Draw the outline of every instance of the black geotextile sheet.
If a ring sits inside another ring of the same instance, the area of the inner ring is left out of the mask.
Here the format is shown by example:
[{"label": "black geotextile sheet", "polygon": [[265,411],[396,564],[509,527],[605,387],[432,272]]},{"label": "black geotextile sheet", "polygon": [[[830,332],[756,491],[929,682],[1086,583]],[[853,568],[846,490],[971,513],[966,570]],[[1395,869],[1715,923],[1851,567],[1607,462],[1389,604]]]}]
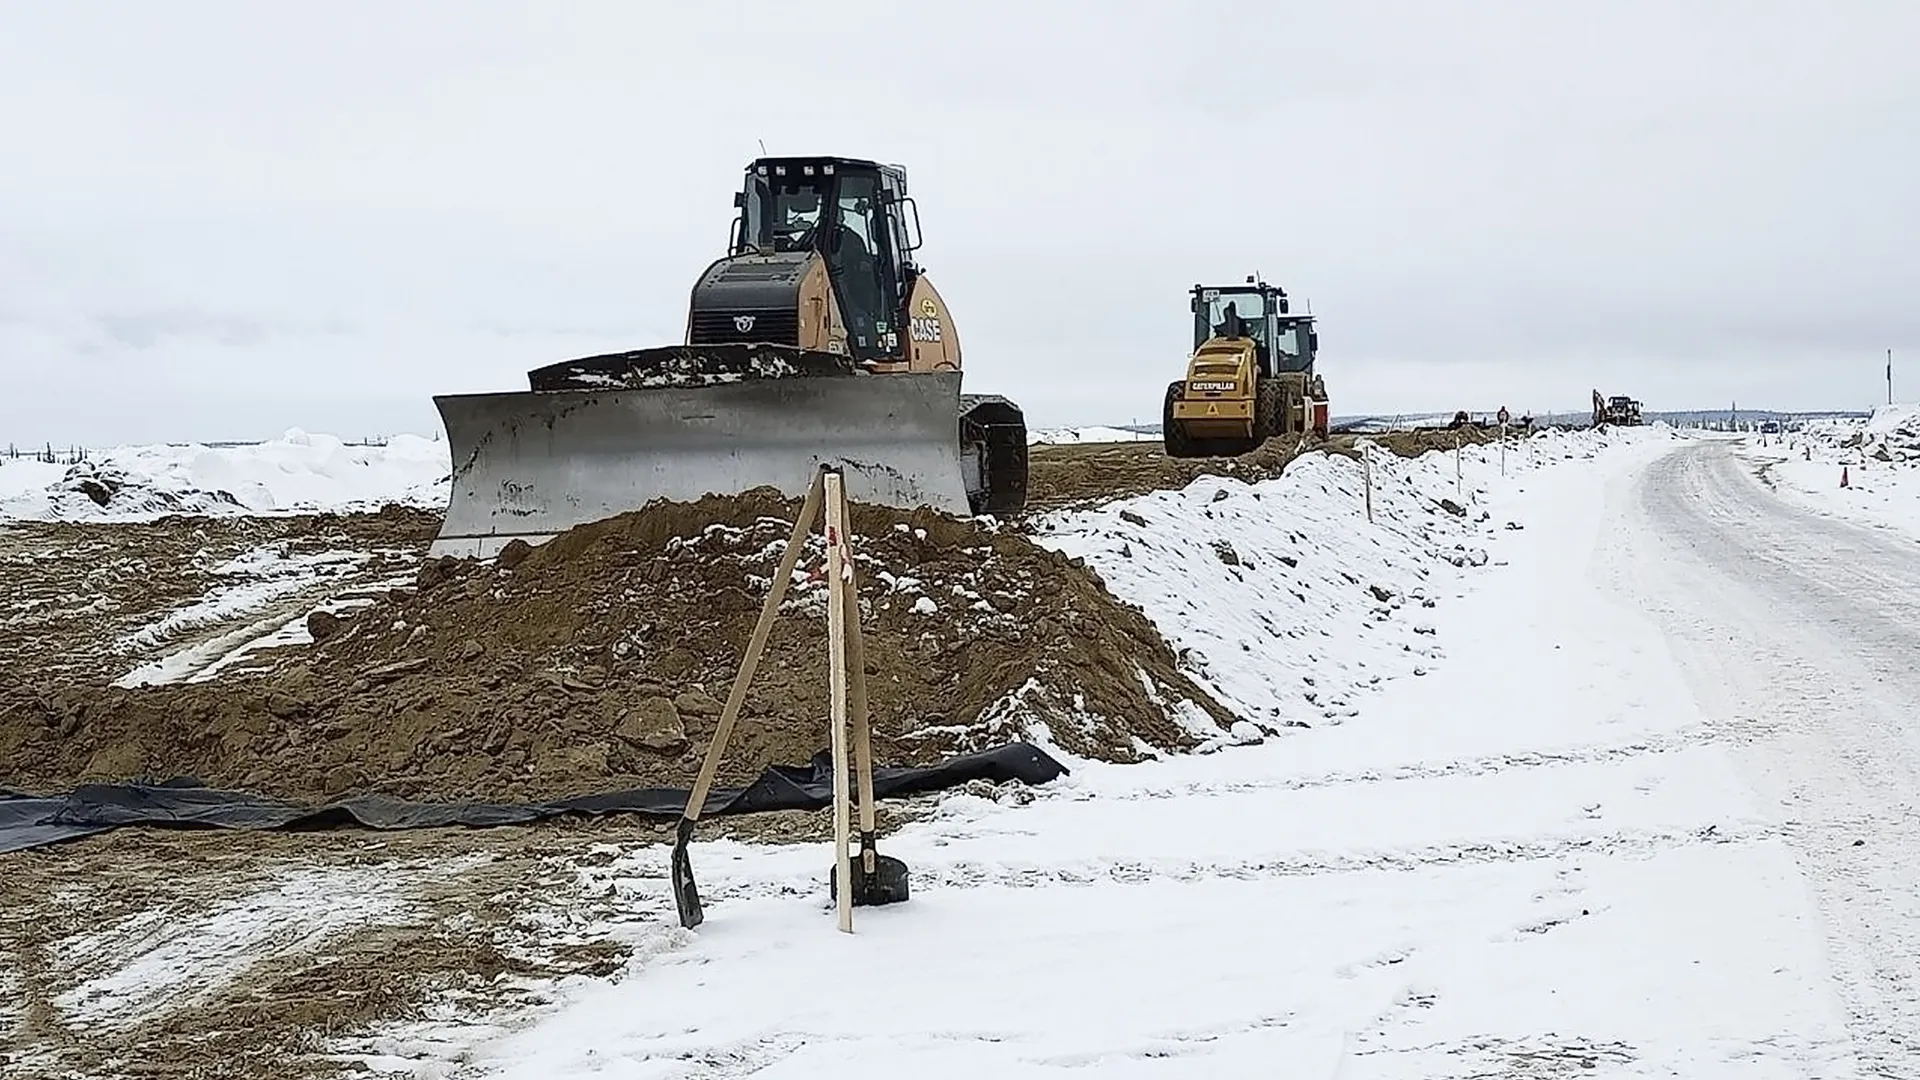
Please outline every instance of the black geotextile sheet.
[{"label": "black geotextile sheet", "polygon": [[[680,817],[690,795],[689,789],[646,788],[615,791],[535,804],[481,803],[420,803],[376,794],[356,795],[318,806],[304,806],[241,792],[211,789],[188,777],[158,783],[88,784],[62,796],[38,796],[0,787],[0,854],[100,833],[121,826],[196,827],[297,830],[364,828],[384,830],[452,826],[485,827],[522,824],[570,814],[594,816],[627,814],[666,819]],[[873,772],[876,799],[897,798],[959,786],[973,779],[1038,785],[1053,780],[1068,771],[1037,746],[1015,743],[922,767],[879,767]],[[832,790],[831,756],[824,750],[807,766],[770,766],[748,787],[711,790],[701,817],[785,810],[816,810],[830,805]]]}]

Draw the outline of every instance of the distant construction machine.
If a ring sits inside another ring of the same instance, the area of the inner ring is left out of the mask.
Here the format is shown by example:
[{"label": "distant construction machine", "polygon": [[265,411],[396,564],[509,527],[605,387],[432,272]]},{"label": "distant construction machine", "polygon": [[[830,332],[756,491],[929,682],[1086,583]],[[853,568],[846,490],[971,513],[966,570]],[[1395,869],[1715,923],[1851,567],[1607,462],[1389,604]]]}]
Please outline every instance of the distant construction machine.
[{"label": "distant construction machine", "polygon": [[1025,505],[1028,472],[1025,415],[1003,396],[961,395],[961,346],[951,314],[912,254],[921,246],[918,215],[902,168],[852,157],[763,157],[747,165],[727,254],[707,267],[692,289],[684,344],[566,361],[529,371],[529,391],[436,396],[453,462],[448,509],[431,554],[488,557],[516,537],[536,544],[572,527],[635,510],[657,499],[688,501],[770,486],[793,498],[804,495],[823,463],[840,467],[851,500],[910,509],[925,507],[956,515],[1016,513]]},{"label": "distant construction machine", "polygon": [[1186,377],[1168,385],[1163,406],[1163,444],[1168,457],[1183,458],[1239,455],[1253,451],[1272,436],[1311,433],[1324,439],[1328,426],[1328,400],[1323,381],[1314,370],[1319,340],[1312,315],[1292,312],[1285,291],[1250,275],[1242,286],[1193,286],[1190,297],[1195,345],[1188,359]]},{"label": "distant construction machine", "polygon": [[1618,426],[1637,426],[1642,424],[1642,403],[1622,394],[1603,399],[1600,391],[1595,388],[1592,392],[1593,426],[1598,427],[1605,425]]}]

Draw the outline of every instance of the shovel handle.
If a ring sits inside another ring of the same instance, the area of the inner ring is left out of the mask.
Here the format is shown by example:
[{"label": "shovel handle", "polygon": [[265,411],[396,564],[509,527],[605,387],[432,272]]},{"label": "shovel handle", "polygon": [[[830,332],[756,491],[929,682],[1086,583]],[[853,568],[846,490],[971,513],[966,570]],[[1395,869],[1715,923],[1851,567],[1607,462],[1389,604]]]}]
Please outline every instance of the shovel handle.
[{"label": "shovel handle", "polygon": [[699,818],[743,704],[746,691],[756,670],[793,572],[803,550],[805,538],[821,508],[825,471],[823,467],[810,485],[787,541],[787,545],[734,680],[710,745],[683,813],[683,820],[689,826]]},{"label": "shovel handle", "polygon": [[873,761],[870,728],[870,716],[863,633],[858,602],[859,574],[854,569],[846,586],[850,609],[847,625],[850,676],[849,697],[851,729],[858,786],[859,808],[864,867],[869,874],[875,871],[874,839],[876,811],[873,786]]}]

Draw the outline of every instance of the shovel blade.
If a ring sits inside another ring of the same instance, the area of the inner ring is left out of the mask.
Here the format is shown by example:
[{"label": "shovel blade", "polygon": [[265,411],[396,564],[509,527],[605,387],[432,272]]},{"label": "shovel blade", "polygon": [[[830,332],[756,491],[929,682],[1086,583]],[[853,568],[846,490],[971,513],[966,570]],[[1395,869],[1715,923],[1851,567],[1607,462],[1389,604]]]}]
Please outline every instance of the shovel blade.
[{"label": "shovel blade", "polygon": [[705,918],[693,873],[688,850],[691,828],[683,828],[674,845],[670,860],[670,881],[680,923],[684,929],[692,929],[700,925]]},{"label": "shovel blade", "polygon": [[[909,871],[903,860],[883,855],[877,855],[875,872],[868,874],[863,870],[861,855],[856,855],[851,859],[852,901],[854,906],[880,906],[904,902],[909,899]],[[830,870],[830,899],[838,899],[838,866]]]}]

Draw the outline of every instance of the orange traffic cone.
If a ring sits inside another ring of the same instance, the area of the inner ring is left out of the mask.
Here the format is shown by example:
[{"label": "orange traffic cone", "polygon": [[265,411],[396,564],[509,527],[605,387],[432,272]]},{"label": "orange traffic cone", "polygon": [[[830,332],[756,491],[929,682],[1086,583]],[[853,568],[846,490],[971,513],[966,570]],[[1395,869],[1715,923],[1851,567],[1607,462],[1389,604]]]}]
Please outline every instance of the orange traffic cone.
[{"label": "orange traffic cone", "polygon": [[1841,489],[1850,487],[1848,468],[1844,464],[1840,484]]}]

